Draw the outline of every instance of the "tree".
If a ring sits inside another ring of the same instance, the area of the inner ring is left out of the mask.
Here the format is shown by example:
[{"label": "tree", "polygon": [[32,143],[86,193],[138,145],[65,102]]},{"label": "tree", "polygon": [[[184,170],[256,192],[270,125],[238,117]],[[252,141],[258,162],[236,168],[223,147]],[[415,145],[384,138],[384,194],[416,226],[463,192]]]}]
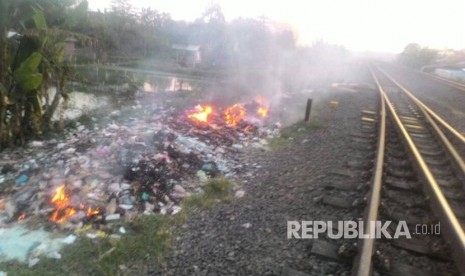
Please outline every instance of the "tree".
[{"label": "tree", "polygon": [[169,20],[171,20],[169,15],[165,13],[161,13],[157,11],[150,8],[143,8],[139,14],[139,31],[142,35],[143,47],[143,56],[148,56],[149,51],[153,52],[168,44],[167,40],[160,30],[166,25]]},{"label": "tree", "polygon": [[89,16],[88,10],[89,10],[88,2],[85,0],[74,4],[72,7],[68,7],[63,14],[65,18],[62,24],[63,28],[71,30],[75,28],[79,28],[82,26],[88,26]]},{"label": "tree", "polygon": [[225,24],[226,22],[225,18],[220,5],[216,3],[210,5],[203,14],[201,18],[201,20],[207,23],[211,23],[209,22],[216,23]]},{"label": "tree", "polygon": [[237,66],[257,67],[258,66],[265,67],[275,63],[271,61],[278,57],[273,54],[274,42],[274,38],[272,32],[268,27],[266,21],[254,19],[241,19],[232,20],[230,27],[231,37],[233,45],[233,52],[235,64]]},{"label": "tree", "polygon": [[121,16],[126,17],[132,16],[133,12],[133,7],[130,2],[129,0],[113,0],[111,2],[112,4],[111,8],[113,12]]},{"label": "tree", "polygon": [[398,56],[398,61],[406,66],[417,69],[419,69],[423,66],[430,64],[437,58],[438,54],[437,50],[426,48],[428,47],[422,47],[418,44],[414,43],[410,43],[405,47],[403,52]]}]

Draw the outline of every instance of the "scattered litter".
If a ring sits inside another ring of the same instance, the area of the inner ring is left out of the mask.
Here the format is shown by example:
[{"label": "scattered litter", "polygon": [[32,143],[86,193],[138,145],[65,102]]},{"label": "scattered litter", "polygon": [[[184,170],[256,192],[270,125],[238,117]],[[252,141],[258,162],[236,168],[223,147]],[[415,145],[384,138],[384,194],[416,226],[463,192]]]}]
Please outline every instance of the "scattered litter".
[{"label": "scattered litter", "polygon": [[180,206],[173,206],[171,214],[174,215],[180,212],[182,209]]},{"label": "scattered litter", "polygon": [[40,141],[32,141],[31,144],[32,147],[42,147],[44,146],[44,142]]},{"label": "scattered litter", "polygon": [[241,198],[245,195],[245,191],[241,190],[239,190],[235,192],[235,197]]},{"label": "scattered litter", "polygon": [[[183,198],[200,191],[202,184],[217,176],[230,177],[259,168],[259,164],[245,167],[236,155],[239,150],[257,146],[264,148],[268,145],[267,139],[279,135],[279,124],[265,126],[269,107],[256,103],[242,105],[225,118],[224,110],[217,108],[212,113],[193,117],[186,112],[155,106],[145,114],[151,114],[145,118],[131,118],[126,121],[110,123],[97,129],[78,124],[76,129],[66,132],[66,142],[54,140],[44,141],[32,141],[27,149],[4,150],[1,157],[5,160],[13,160],[0,166],[0,183],[3,190],[0,199],[0,214],[5,218],[1,223],[9,228],[0,228],[0,254],[3,259],[15,259],[34,267],[42,256],[57,259],[61,258],[60,249],[64,244],[73,244],[80,235],[93,239],[113,235],[126,234],[127,230],[121,226],[115,234],[107,222],[125,221],[142,214],[150,215],[155,213],[174,215],[182,211],[180,203]],[[46,229],[73,229],[74,234],[52,239],[49,232],[42,230],[29,230],[25,228],[26,222],[20,225],[16,222],[26,221],[34,217],[34,225]],[[118,111],[108,115],[111,121],[122,113]],[[240,190],[235,193],[235,197],[243,197],[245,192]],[[253,109],[259,107],[261,111],[260,115]],[[206,118],[204,122],[192,118]],[[242,227],[249,228],[250,222]],[[36,218],[44,218],[36,223]]]},{"label": "scattered litter", "polygon": [[61,259],[61,257],[62,257],[60,253],[56,251],[55,251],[48,253],[46,256],[49,258],[57,259]]},{"label": "scattered litter", "polygon": [[109,221],[118,220],[120,219],[120,214],[117,213],[115,214],[108,215],[105,217],[105,221]]},{"label": "scattered litter", "polygon": [[40,256],[52,257],[56,257],[55,252],[59,251],[63,245],[62,238],[57,238],[55,239],[51,238],[51,233],[43,230],[31,230],[26,228],[22,225],[14,225],[7,228],[0,228],[0,254],[3,260],[16,260],[22,262],[28,262],[29,265],[37,263],[34,261],[28,261],[28,258],[36,258]]},{"label": "scattered litter", "polygon": [[201,180],[199,181],[206,182],[208,181],[208,177],[204,171],[200,170],[196,172],[197,177]]},{"label": "scattered litter", "polygon": [[29,177],[27,175],[23,174],[21,174],[17,179],[16,177],[15,183],[18,185],[23,185],[28,181]]},{"label": "scattered litter", "polygon": [[117,242],[121,240],[121,236],[117,234],[112,234],[109,236],[110,240],[111,240],[115,242],[115,241]]},{"label": "scattered litter", "polygon": [[247,229],[251,227],[253,225],[251,223],[247,222],[247,223],[240,225],[243,227]]},{"label": "scattered litter", "polygon": [[28,266],[31,267],[32,267],[37,264],[40,260],[39,258],[30,258],[28,261]]},{"label": "scattered litter", "polygon": [[233,144],[232,147],[236,149],[243,149],[244,146],[240,144]]},{"label": "scattered litter", "polygon": [[58,150],[62,149],[68,144],[64,143],[58,143],[56,147]]},{"label": "scattered litter", "polygon": [[86,237],[90,238],[91,239],[100,238],[104,238],[106,235],[106,233],[102,231],[99,230],[94,232],[88,233],[86,233]]},{"label": "scattered litter", "polygon": [[73,244],[77,238],[78,237],[74,235],[70,235],[68,236],[62,240],[63,243],[68,244]]}]

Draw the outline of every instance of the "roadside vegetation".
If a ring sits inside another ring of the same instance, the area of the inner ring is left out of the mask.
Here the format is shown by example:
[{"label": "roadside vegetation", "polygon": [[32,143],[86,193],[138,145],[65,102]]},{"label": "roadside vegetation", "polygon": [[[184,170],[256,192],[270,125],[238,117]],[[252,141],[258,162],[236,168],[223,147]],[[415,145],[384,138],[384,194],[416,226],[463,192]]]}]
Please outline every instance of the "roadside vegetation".
[{"label": "roadside vegetation", "polygon": [[397,57],[397,62],[403,65],[414,69],[421,70],[428,72],[432,71],[435,67],[440,66],[449,65],[454,67],[456,63],[459,68],[465,60],[465,50],[441,49],[442,50],[426,47],[428,46],[423,46],[417,43],[409,43],[404,49]]},{"label": "roadside vegetation", "polygon": [[423,66],[429,65],[433,63],[439,56],[439,51],[437,50],[426,47],[422,47],[421,45],[415,43],[411,43],[405,47],[403,52],[399,54],[398,59],[399,62],[404,65],[415,69],[419,69]]},{"label": "roadside vegetation", "polygon": [[196,195],[192,195],[183,202],[184,209],[188,212],[196,208],[208,208],[218,203],[231,200],[233,198],[230,196],[232,187],[230,181],[224,178],[216,178],[211,180],[203,187],[204,193]]},{"label": "roadside vegetation", "polygon": [[317,129],[328,127],[322,123],[318,117],[314,117],[310,122],[306,122],[302,121],[289,126],[282,129],[280,136],[273,139],[269,142],[271,150],[284,150],[290,147],[295,143],[301,143],[304,138],[310,136],[308,135]]}]

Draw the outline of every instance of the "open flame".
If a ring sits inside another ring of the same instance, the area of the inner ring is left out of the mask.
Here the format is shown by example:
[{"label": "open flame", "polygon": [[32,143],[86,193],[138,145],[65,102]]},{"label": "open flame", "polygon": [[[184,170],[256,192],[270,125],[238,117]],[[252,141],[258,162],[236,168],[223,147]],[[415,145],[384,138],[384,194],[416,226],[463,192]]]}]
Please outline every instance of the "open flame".
[{"label": "open flame", "polygon": [[76,210],[69,205],[69,199],[66,193],[65,185],[60,185],[62,186],[57,187],[55,191],[55,195],[52,197],[51,202],[55,205],[56,209],[53,213],[51,217],[51,220],[55,222],[61,223],[65,221],[70,217],[76,213]]},{"label": "open flame", "polygon": [[89,217],[97,215],[100,213],[98,209],[96,209],[98,208],[94,209],[90,207],[89,206],[86,212],[87,216]]},{"label": "open flame", "polygon": [[230,107],[225,110],[225,120],[228,125],[234,126],[238,124],[241,120],[243,120],[246,115],[246,111],[244,107],[242,105],[238,104],[234,104],[234,105]]},{"label": "open flame", "polygon": [[264,118],[267,118],[268,116],[269,107],[267,106],[263,107],[259,107],[257,111],[257,114]]},{"label": "open flame", "polygon": [[26,217],[26,213],[22,213],[18,218],[17,220],[18,222],[23,221]]},{"label": "open flame", "polygon": [[86,209],[82,202],[77,209],[73,208],[70,204],[69,197],[68,197],[65,185],[61,185],[55,189],[55,193],[50,201],[55,205],[55,210],[52,214],[50,218],[53,222],[62,223],[64,222],[75,214],[76,214],[77,210],[81,210],[85,212],[88,217],[96,216],[101,213],[98,208],[89,207]]},{"label": "open flame", "polygon": [[[232,126],[237,126],[242,120],[246,120],[248,114],[253,120],[258,118],[265,119],[269,117],[270,106],[261,98],[257,98],[249,103],[243,104],[237,103],[225,109],[223,113],[223,118],[227,125]],[[197,105],[192,112],[187,115],[188,118],[196,122],[209,123],[210,121],[210,117],[214,112],[214,108],[210,105]],[[216,121],[217,117],[215,115],[214,120]]]},{"label": "open flame", "polygon": [[255,98],[255,102],[259,105],[258,106],[256,113],[263,118],[267,118],[268,117],[269,107],[270,109],[269,105],[264,104],[264,99],[260,97],[256,97],[258,98]]},{"label": "open flame", "polygon": [[188,118],[198,121],[206,123],[208,122],[208,118],[209,116],[213,111],[212,107],[207,105],[208,106],[197,105],[195,108],[195,112],[192,113],[188,115]]}]

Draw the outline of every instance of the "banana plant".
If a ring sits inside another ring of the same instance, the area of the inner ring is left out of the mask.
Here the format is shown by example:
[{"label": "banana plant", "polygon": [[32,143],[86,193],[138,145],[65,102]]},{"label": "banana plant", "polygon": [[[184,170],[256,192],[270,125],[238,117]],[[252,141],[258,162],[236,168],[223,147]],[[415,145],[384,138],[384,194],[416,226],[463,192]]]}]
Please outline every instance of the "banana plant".
[{"label": "banana plant", "polygon": [[[26,135],[39,135],[42,133],[41,120],[42,115],[41,98],[39,92],[40,87],[43,82],[43,75],[39,68],[44,58],[40,51],[44,44],[42,40],[34,31],[43,30],[47,28],[43,15],[38,8],[32,7],[32,15],[29,19],[19,22],[24,29],[23,33],[17,41],[19,43],[14,53],[14,57],[10,66],[10,83],[7,96],[10,103],[6,108],[10,116],[8,123],[9,130],[8,136],[23,144]],[[8,120],[4,116],[1,120]]]},{"label": "banana plant", "polygon": [[[56,80],[57,91],[55,110],[63,93],[60,89],[64,86],[63,75],[67,73],[62,60],[63,44],[57,43],[60,38],[60,30],[48,29],[42,10],[38,7],[32,6],[30,16],[20,20],[16,26],[21,26],[22,30],[15,41],[5,40],[3,36],[0,40],[0,49],[7,49],[1,55],[3,63],[0,73],[0,142],[1,146],[9,145],[11,142],[24,143],[26,136],[41,135],[45,125],[49,124],[54,111],[48,106],[44,117],[42,98],[48,93],[47,89],[52,81]],[[19,11],[10,5],[8,10],[16,15]],[[0,28],[4,29],[2,24],[0,20]],[[26,1],[18,1],[18,5]]]},{"label": "banana plant", "polygon": [[[20,144],[24,143],[27,136],[34,136],[41,135],[43,131],[50,128],[53,115],[61,100],[67,100],[65,85],[71,69],[70,64],[64,60],[64,40],[72,36],[85,43],[94,42],[90,38],[83,35],[48,26],[42,8],[38,5],[36,0],[0,0],[0,148],[10,145],[14,142]],[[56,86],[55,96],[49,101],[48,93],[51,86]],[[45,1],[53,6],[53,1],[49,2]],[[13,36],[6,35],[13,32]]]}]

